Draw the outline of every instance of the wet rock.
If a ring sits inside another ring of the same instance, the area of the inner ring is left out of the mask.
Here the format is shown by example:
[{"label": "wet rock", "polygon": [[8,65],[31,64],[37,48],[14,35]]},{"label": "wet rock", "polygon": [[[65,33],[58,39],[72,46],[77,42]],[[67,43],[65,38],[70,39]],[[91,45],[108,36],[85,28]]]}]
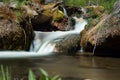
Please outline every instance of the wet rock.
[{"label": "wet rock", "polygon": [[80,17],[83,13],[82,9],[80,7],[70,6],[65,6],[65,8],[67,12],[68,16],[76,16]]},{"label": "wet rock", "polygon": [[[32,42],[34,37],[34,32],[33,32],[34,31],[32,25],[29,22],[27,22],[29,19],[27,19],[27,21],[26,20],[25,21],[23,20],[21,21],[20,25],[21,27],[24,30],[24,39],[25,39],[25,42],[26,44],[24,46],[27,46],[25,47],[26,49],[25,50],[29,51],[30,48],[30,46]],[[23,46],[23,45],[22,46]]]},{"label": "wet rock", "polygon": [[30,45],[32,41],[33,35],[33,30],[29,23],[27,25],[27,23],[23,21],[24,22],[23,24],[19,24],[16,16],[12,10],[5,6],[1,7],[0,6],[0,11],[1,9],[0,14],[0,50],[29,50]]},{"label": "wet rock", "polygon": [[[68,27],[68,25],[69,23],[68,23],[68,18],[65,17],[65,18],[61,19],[60,21],[52,21],[52,26],[56,27],[57,29],[62,31],[70,30],[70,28],[69,28],[70,26]],[[69,29],[68,28],[69,28]]]},{"label": "wet rock", "polygon": [[52,15],[52,14],[54,13],[50,13],[51,15],[49,16],[50,15],[40,14],[38,15],[33,18],[32,19],[32,23],[34,30],[41,31],[52,31],[61,30],[65,30],[67,23],[68,20],[66,20],[68,19],[63,17],[63,12],[62,15],[59,15],[59,13]]},{"label": "wet rock", "polygon": [[[30,34],[31,32],[30,33],[26,32],[26,30],[24,30],[21,26],[16,24],[17,23],[12,22],[12,23],[8,20],[1,21],[0,19],[0,50],[29,50],[29,45],[30,47],[31,41],[32,41],[30,36],[32,35]],[[30,29],[26,29],[28,30]]]},{"label": "wet rock", "polygon": [[[114,11],[109,15],[107,16],[103,16],[103,18],[101,20],[96,26],[84,31],[82,34],[81,46],[85,49],[84,50],[88,51],[99,52],[110,52],[108,53],[115,52],[120,52],[120,15],[119,17],[120,11],[120,6],[119,8],[115,9],[117,8],[113,8],[116,10],[112,10]],[[116,6],[119,4],[120,4],[120,3],[117,3]],[[116,55],[118,54],[114,54],[112,55]],[[97,56],[97,53],[96,54]]]},{"label": "wet rock", "polygon": [[80,45],[79,44],[80,40],[80,36],[77,34],[71,34],[73,35],[69,35],[62,40],[58,42],[57,41],[56,47],[55,47],[58,53],[62,53],[60,52],[64,53],[63,52],[68,54],[72,54],[79,50],[80,50]]}]

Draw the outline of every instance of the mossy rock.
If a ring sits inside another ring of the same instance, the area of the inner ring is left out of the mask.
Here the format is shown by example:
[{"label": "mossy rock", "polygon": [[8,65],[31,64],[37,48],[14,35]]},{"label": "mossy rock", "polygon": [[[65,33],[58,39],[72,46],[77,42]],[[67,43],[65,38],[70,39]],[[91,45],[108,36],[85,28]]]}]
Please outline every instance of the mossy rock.
[{"label": "mossy rock", "polygon": [[104,11],[104,7],[102,6],[89,6],[85,7],[87,10],[87,12],[85,16],[86,17],[90,17],[95,18],[100,16]]},{"label": "mossy rock", "polygon": [[[97,55],[115,56],[117,56],[120,54],[115,54],[119,52],[120,52],[120,15],[119,17],[120,11],[120,7],[116,8],[118,9],[112,10],[114,11],[110,14],[109,15],[105,15],[102,17],[101,18],[98,24],[95,26],[85,31],[82,35],[81,44],[84,50],[87,51],[94,51],[94,54]],[[120,4],[119,2],[118,5]],[[101,53],[103,54],[98,54]],[[106,54],[107,53],[109,54]]]},{"label": "mossy rock", "polygon": [[57,10],[53,12],[53,16],[51,17],[53,17],[53,21],[58,21],[64,18],[64,13],[62,11],[58,10]]},{"label": "mossy rock", "polygon": [[31,42],[31,41],[30,37],[28,36],[32,36],[30,35],[32,34],[28,35],[28,33],[26,33],[26,31],[19,25],[15,23],[8,20],[2,20],[4,21],[0,20],[0,50],[28,50],[30,46]]},{"label": "mossy rock", "polygon": [[40,19],[40,23],[44,23],[50,20],[51,19],[53,21],[58,21],[62,19],[63,19],[64,15],[65,14],[61,11],[57,9],[59,8],[53,6],[57,5],[55,4],[49,4],[45,5],[42,5],[43,10],[44,11],[37,16],[41,16],[38,18]]},{"label": "mossy rock", "polygon": [[6,7],[2,6],[4,7],[0,7],[0,11],[1,9],[0,14],[0,50],[4,50],[2,51],[7,50],[29,50],[29,48],[31,44],[33,37],[33,31],[32,27],[28,21],[29,21],[29,19],[21,18],[19,17],[20,18],[20,22],[18,19],[18,16],[16,16],[14,12],[10,9]]}]

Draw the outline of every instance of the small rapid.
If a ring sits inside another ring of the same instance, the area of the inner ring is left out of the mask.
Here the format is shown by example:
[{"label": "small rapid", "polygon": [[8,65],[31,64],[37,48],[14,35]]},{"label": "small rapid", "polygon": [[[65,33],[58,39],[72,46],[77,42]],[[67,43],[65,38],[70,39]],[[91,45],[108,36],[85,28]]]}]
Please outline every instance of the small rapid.
[{"label": "small rapid", "polygon": [[54,41],[58,40],[58,41],[64,38],[68,35],[73,34],[80,34],[80,33],[84,28],[87,23],[87,21],[82,18],[73,17],[76,21],[76,23],[74,27],[75,27],[75,29],[70,31],[57,31],[53,32],[55,31],[51,32],[47,32],[35,31],[35,36],[32,46],[31,44],[31,48],[30,51],[37,52],[37,53],[46,52],[53,52],[55,47],[55,45]]},{"label": "small rapid", "polygon": [[35,37],[32,43],[31,44],[29,52],[27,51],[0,51],[0,59],[13,58],[22,58],[37,57],[51,55],[53,54],[55,47],[56,44],[55,43],[56,39],[58,41],[64,38],[68,35],[73,34],[80,34],[80,33],[84,28],[87,23],[88,22],[84,19],[82,18],[72,17],[75,19],[76,23],[74,26],[74,30],[68,31],[58,31],[48,32],[34,31],[35,35]]}]

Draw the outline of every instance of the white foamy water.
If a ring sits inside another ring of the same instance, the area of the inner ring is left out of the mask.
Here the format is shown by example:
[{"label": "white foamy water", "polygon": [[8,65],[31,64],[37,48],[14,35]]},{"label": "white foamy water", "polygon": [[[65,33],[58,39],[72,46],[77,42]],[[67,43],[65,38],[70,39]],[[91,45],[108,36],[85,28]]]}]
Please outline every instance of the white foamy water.
[{"label": "white foamy water", "polygon": [[60,40],[64,38],[68,35],[73,34],[80,34],[80,33],[84,28],[87,23],[87,21],[82,18],[80,18],[74,17],[75,20],[76,18],[76,22],[75,29],[70,31],[61,31],[49,32],[45,32],[35,31],[35,40],[32,42],[35,43],[31,45],[31,47],[30,51],[41,52],[53,52],[55,45],[54,40],[59,40],[60,38]]},{"label": "white foamy water", "polygon": [[30,52],[24,51],[0,51],[0,58],[22,58],[33,57],[37,57],[49,55],[53,54],[52,52],[54,51],[55,45],[54,41],[57,40],[65,38],[67,35],[72,34],[79,34],[84,28],[87,23],[87,21],[82,18],[78,18],[74,17],[75,20],[76,18],[76,22],[75,29],[70,31],[63,31],[49,32],[45,32],[35,31],[35,37],[33,43],[31,45]]},{"label": "white foamy water", "polygon": [[63,11],[65,16],[68,17],[66,9],[63,7]]}]

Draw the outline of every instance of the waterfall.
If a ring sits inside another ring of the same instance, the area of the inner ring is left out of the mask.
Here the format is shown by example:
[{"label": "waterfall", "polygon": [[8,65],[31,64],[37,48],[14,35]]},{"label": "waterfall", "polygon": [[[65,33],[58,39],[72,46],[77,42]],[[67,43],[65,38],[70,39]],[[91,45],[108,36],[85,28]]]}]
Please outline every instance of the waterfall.
[{"label": "waterfall", "polygon": [[38,51],[36,52],[38,53],[45,52],[43,53],[48,53],[53,52],[55,45],[56,44],[54,44],[49,41],[45,41],[42,45],[43,46],[40,46]]},{"label": "waterfall", "polygon": [[29,52],[25,51],[0,51],[0,59],[2,58],[6,59],[5,58],[7,59],[8,58],[22,58],[37,57],[49,55],[52,55],[54,51],[55,47],[55,41],[58,40],[58,41],[66,37],[67,35],[72,34],[79,34],[84,28],[87,23],[87,21],[82,18],[72,17],[75,19],[76,23],[74,27],[75,27],[75,29],[70,31],[62,31],[50,32],[46,32],[34,31],[35,35],[35,37],[32,44],[31,45],[30,50]]},{"label": "waterfall", "polygon": [[63,7],[62,6],[63,10],[64,16],[68,17],[66,9]]},{"label": "waterfall", "polygon": [[46,52],[53,52],[55,47],[55,41],[58,40],[58,41],[64,38],[68,35],[73,34],[79,34],[84,28],[87,23],[87,21],[82,18],[72,17],[76,20],[75,29],[74,30],[68,31],[62,31],[48,32],[34,31],[35,33],[35,38],[33,42],[34,44],[31,45],[31,47],[30,51],[37,52],[35,53],[40,53],[43,54],[41,52],[45,53]]}]

